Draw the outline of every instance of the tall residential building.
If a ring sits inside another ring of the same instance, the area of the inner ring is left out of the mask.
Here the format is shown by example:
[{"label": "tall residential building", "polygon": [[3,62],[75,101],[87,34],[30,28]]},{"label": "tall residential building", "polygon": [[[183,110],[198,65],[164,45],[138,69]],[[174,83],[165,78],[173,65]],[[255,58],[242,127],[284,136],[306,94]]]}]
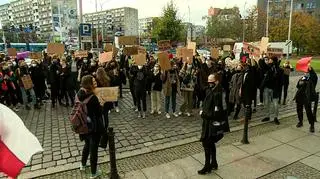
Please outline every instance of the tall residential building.
[{"label": "tall residential building", "polygon": [[143,18],[139,19],[139,33],[142,34],[147,33],[151,33],[151,32],[153,28],[154,22],[154,18],[156,17],[146,17],[148,18]]},{"label": "tall residential building", "polygon": [[0,19],[3,25],[12,28],[16,30],[22,27],[23,29],[32,27],[37,33],[40,36],[47,41],[57,40],[60,41],[68,41],[72,38],[77,38],[78,36],[77,4],[77,0],[59,0],[61,1],[53,0],[15,0],[8,3],[0,6]]},{"label": "tall residential building", "polygon": [[[317,18],[319,21],[320,19],[320,0],[293,0],[293,11],[296,12],[302,11],[310,14]],[[291,1],[292,0],[269,0],[269,14],[271,17],[288,18],[290,13]],[[268,0],[258,0],[258,5],[257,5],[260,12],[266,14],[267,12],[267,8]]]},{"label": "tall residential building", "polygon": [[83,15],[85,23],[89,23],[93,24],[93,28],[95,29],[99,29],[100,33],[102,31],[104,36],[112,36],[116,33],[121,33],[122,35],[129,36],[138,36],[138,24],[139,26],[138,19],[138,10],[133,8],[127,7],[121,7],[123,8],[119,8],[102,11],[91,13],[85,14]]}]

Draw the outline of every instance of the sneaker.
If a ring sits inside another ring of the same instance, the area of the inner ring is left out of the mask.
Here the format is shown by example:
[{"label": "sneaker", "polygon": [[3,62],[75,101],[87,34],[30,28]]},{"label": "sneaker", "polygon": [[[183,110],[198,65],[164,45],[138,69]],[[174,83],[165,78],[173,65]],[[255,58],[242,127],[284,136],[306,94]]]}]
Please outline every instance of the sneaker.
[{"label": "sneaker", "polygon": [[299,123],[295,126],[298,128],[300,128],[304,125],[303,124],[302,122],[297,122]]},{"label": "sneaker", "polygon": [[188,111],[187,113],[185,113],[189,118],[191,115]]},{"label": "sneaker", "polygon": [[269,119],[271,118],[267,117],[263,119],[262,118],[262,122],[266,122],[271,120]]},{"label": "sneaker", "polygon": [[138,112],[138,109],[136,107],[135,112]]},{"label": "sneaker", "polygon": [[203,111],[201,109],[199,112],[199,115],[202,115]]},{"label": "sneaker", "polygon": [[143,117],[142,116],[141,112],[139,112],[138,117],[139,118]]},{"label": "sneaker", "polygon": [[179,114],[175,112],[175,113],[172,114],[176,117],[179,117]]},{"label": "sneaker", "polygon": [[143,112],[142,117],[144,120],[146,118],[146,114],[147,113]]},{"label": "sneaker", "polygon": [[175,113],[178,114],[180,117],[182,114],[182,112],[178,112],[180,113]]},{"label": "sneaker", "polygon": [[280,125],[280,123],[278,119],[279,118],[274,118],[274,122],[276,125]]},{"label": "sneaker", "polygon": [[97,171],[96,174],[91,174],[90,179],[94,179],[99,177],[103,174],[102,173],[101,171]]},{"label": "sneaker", "polygon": [[172,118],[171,117],[169,113],[166,113],[166,118],[168,119]]},{"label": "sneaker", "polygon": [[134,110],[136,109],[136,106],[132,106],[131,109]]},{"label": "sneaker", "polygon": [[115,109],[117,113],[121,112],[119,111],[119,107],[116,107]]},{"label": "sneaker", "polygon": [[263,103],[259,102],[261,103],[256,104],[259,106],[263,106]]},{"label": "sneaker", "polygon": [[153,109],[150,113],[152,116],[154,113]]},{"label": "sneaker", "polygon": [[13,109],[15,112],[19,112],[19,108],[18,107],[14,107]]},{"label": "sneaker", "polygon": [[81,172],[82,171],[85,171],[86,165],[83,166],[81,163],[79,168]]},{"label": "sneaker", "polygon": [[159,116],[160,115],[163,113],[160,111],[157,112]]}]

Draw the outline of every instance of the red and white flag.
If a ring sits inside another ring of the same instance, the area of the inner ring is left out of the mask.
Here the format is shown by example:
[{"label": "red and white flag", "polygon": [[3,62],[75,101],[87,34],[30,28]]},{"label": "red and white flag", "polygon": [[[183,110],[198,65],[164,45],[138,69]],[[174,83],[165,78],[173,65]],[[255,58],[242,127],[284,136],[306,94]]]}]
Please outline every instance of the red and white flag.
[{"label": "red and white flag", "polygon": [[17,177],[24,166],[28,163],[31,158],[35,153],[43,151],[43,149],[38,140],[25,126],[23,122],[17,114],[7,107],[1,104],[0,105],[0,172],[2,172],[8,176],[13,178]]}]

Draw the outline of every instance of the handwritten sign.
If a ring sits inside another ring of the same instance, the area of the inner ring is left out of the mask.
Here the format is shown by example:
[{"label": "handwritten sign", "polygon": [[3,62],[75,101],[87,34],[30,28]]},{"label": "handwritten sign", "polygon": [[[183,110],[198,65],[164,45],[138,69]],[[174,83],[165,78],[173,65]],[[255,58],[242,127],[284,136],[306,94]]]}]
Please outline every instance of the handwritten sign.
[{"label": "handwritten sign", "polygon": [[183,58],[183,50],[188,48],[184,47],[178,47],[176,50],[176,57],[180,59],[181,58]]},{"label": "handwritten sign", "polygon": [[41,59],[42,57],[42,53],[40,52],[30,52],[29,57],[31,59]]},{"label": "handwritten sign", "polygon": [[193,49],[183,49],[183,53],[182,51],[183,55],[183,62],[188,62],[186,63],[191,64],[193,60]]},{"label": "handwritten sign", "polygon": [[192,49],[193,51],[193,55],[196,55],[196,42],[193,42],[189,41],[187,47],[187,49]]},{"label": "handwritten sign", "polygon": [[135,36],[120,36],[118,39],[118,43],[121,45],[136,45],[138,44],[137,37]]},{"label": "handwritten sign", "polygon": [[133,56],[135,63],[135,64],[140,65],[145,65],[146,63],[146,54],[136,54],[138,55],[133,55]]},{"label": "handwritten sign", "polygon": [[165,70],[170,70],[171,68],[170,59],[169,61],[169,56],[168,52],[160,52],[159,54],[158,52],[158,57],[161,69],[167,71]]},{"label": "handwritten sign", "polygon": [[85,49],[85,51],[77,51],[73,54],[75,54],[75,57],[81,58],[88,57],[88,53]]},{"label": "handwritten sign", "polygon": [[7,49],[8,55],[9,56],[17,56],[17,52],[15,48],[9,48]]},{"label": "handwritten sign", "polygon": [[139,55],[141,53],[142,54],[146,54],[147,52],[145,48],[140,46],[139,45],[138,50]]},{"label": "handwritten sign", "polygon": [[22,77],[21,76],[21,80],[23,84],[25,90],[29,90],[29,89],[33,88],[33,83],[31,78],[30,75],[27,75]]},{"label": "handwritten sign", "polygon": [[158,41],[158,49],[161,51],[165,51],[171,49],[171,45],[170,40],[162,40]]},{"label": "handwritten sign", "polygon": [[138,53],[138,47],[125,47],[124,50],[124,54],[129,56],[132,55],[137,55]]},{"label": "handwritten sign", "polygon": [[260,44],[260,52],[263,53],[263,52],[266,53],[268,48],[269,42],[269,38],[267,37],[262,37]]},{"label": "handwritten sign", "polygon": [[231,51],[231,46],[229,45],[224,45],[223,47],[223,51],[227,52]]},{"label": "handwritten sign", "polygon": [[104,50],[104,51],[108,52],[113,51],[113,47],[115,47],[111,44],[106,44]]},{"label": "handwritten sign", "polygon": [[102,105],[106,102],[113,102],[118,101],[119,91],[119,87],[104,87],[100,88],[97,88],[95,89],[96,95],[98,98],[101,105]]},{"label": "handwritten sign", "polygon": [[99,56],[99,61],[100,63],[104,63],[112,60],[113,54],[113,52],[102,52],[104,53],[100,53]]},{"label": "handwritten sign", "polygon": [[219,57],[219,50],[216,48],[211,48],[211,57],[214,59],[218,59]]},{"label": "handwritten sign", "polygon": [[63,44],[57,43],[49,43],[47,47],[47,52],[48,54],[52,54],[63,55],[64,53],[65,48]]}]

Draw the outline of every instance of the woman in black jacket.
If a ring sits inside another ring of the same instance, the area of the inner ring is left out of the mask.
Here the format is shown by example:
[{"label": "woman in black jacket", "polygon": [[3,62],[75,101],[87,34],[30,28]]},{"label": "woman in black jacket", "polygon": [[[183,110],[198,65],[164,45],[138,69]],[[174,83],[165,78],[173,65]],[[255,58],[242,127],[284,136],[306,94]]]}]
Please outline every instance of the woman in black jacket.
[{"label": "woman in black jacket", "polygon": [[229,131],[228,126],[226,122],[227,118],[227,106],[225,100],[225,94],[221,85],[217,73],[208,77],[209,86],[206,90],[206,96],[203,103],[203,110],[201,114],[203,120],[202,127],[201,140],[205,153],[205,163],[204,168],[198,171],[198,174],[202,175],[218,169],[218,164],[216,158],[216,148],[215,143],[222,139],[224,131]]},{"label": "woman in black jacket", "polygon": [[[62,59],[61,64],[61,72],[60,76],[61,88],[61,97],[65,99],[66,103],[66,106],[69,106],[69,103],[72,107],[74,105],[75,93],[76,85],[71,74],[71,70],[66,61]],[[69,102],[70,99],[70,103]]]},{"label": "woman in black jacket", "polygon": [[101,136],[104,130],[102,123],[102,109],[99,101],[97,97],[94,93],[96,86],[97,88],[97,83],[91,75],[87,75],[82,78],[81,83],[81,88],[77,94],[77,99],[82,102],[88,100],[86,104],[87,108],[88,126],[91,132],[87,134],[80,134],[80,140],[86,142],[83,148],[82,155],[80,170],[84,170],[86,166],[87,160],[90,153],[90,157],[91,177],[89,178],[96,178],[100,176],[102,172],[97,171],[98,149],[99,144]]}]

